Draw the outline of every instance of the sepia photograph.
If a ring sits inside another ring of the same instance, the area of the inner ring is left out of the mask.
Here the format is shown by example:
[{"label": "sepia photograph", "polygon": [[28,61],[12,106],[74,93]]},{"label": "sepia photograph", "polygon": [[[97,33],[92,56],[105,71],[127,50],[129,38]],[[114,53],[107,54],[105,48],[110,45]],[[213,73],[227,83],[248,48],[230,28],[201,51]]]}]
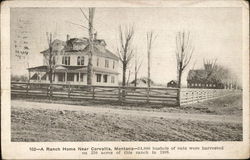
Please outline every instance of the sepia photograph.
[{"label": "sepia photograph", "polygon": [[242,141],[242,87],[241,70],[242,66],[241,45],[241,9],[235,8],[190,8],[186,9],[180,8],[28,8],[11,8],[11,130],[11,141],[139,141]]},{"label": "sepia photograph", "polygon": [[[192,7],[191,1],[188,7],[177,7],[143,6],[139,7],[98,5],[52,6],[37,6],[9,7],[9,47],[9,58],[10,132],[10,143],[29,142],[76,142],[135,142],[160,142],[164,144],[168,142],[230,142],[243,143],[244,137],[244,118],[245,107],[249,108],[245,93],[249,91],[244,84],[244,68],[248,71],[248,66],[244,67],[244,19],[242,7]],[[69,151],[82,150],[76,147],[61,146],[57,148],[51,146],[37,147],[26,149],[31,152],[60,151]],[[117,151],[130,149],[112,148],[91,148],[91,154],[113,154]],[[144,157],[150,152],[145,148],[132,148],[133,154],[138,154]],[[162,148],[149,148],[151,153],[169,154],[169,150]],[[205,145],[196,150],[225,150],[224,146],[214,147]],[[176,150],[187,150],[183,147]]]}]

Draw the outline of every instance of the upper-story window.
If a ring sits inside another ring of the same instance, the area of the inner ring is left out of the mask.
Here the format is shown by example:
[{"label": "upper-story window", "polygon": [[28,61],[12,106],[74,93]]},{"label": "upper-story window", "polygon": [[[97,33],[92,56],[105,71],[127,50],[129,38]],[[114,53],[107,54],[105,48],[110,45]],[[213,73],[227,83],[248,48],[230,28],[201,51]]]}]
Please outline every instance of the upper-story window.
[{"label": "upper-story window", "polygon": [[78,56],[77,59],[77,65],[84,65],[84,56]]},{"label": "upper-story window", "polygon": [[108,68],[109,68],[109,60],[105,59],[105,67]]},{"label": "upper-story window", "polygon": [[115,61],[113,61],[113,69],[115,69]]},{"label": "upper-story window", "polygon": [[70,65],[70,56],[63,56],[62,59],[62,64],[66,65]]},{"label": "upper-story window", "polygon": [[99,66],[99,58],[97,58],[96,62],[96,66]]}]

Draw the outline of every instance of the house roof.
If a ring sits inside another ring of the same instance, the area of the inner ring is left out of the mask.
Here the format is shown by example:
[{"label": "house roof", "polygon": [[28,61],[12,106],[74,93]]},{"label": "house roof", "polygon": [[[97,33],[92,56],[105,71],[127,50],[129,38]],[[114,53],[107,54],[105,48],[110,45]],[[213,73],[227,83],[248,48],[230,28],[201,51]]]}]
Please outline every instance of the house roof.
[{"label": "house roof", "polygon": [[43,66],[33,67],[27,69],[31,71],[32,70],[48,70],[48,66],[44,65]]},{"label": "house roof", "polygon": [[167,83],[170,83],[172,82],[177,83],[177,80],[172,80]]},{"label": "house roof", "polygon": [[[62,46],[61,51],[70,52],[79,52],[83,53],[83,52],[87,54],[89,51],[89,40],[86,38],[71,38],[70,40],[66,41],[66,44],[64,41],[58,40],[53,41],[53,47],[56,46],[57,48],[61,48],[58,46]],[[99,56],[112,59],[119,60],[118,56],[113,53],[107,49],[106,48],[106,42],[102,39],[96,39],[95,41],[94,39],[93,55]],[[43,54],[49,52],[49,49],[47,49],[41,52],[39,52]],[[77,46],[78,47],[73,47],[73,46]]]},{"label": "house roof", "polygon": [[106,73],[119,74],[117,71],[105,69],[96,67],[93,67],[93,71],[95,72]]},{"label": "house roof", "polygon": [[[99,45],[94,45],[93,50],[93,55],[99,56],[107,58],[116,59],[114,60],[119,60],[118,56],[117,56],[111,52],[103,46]],[[90,45],[87,45],[83,51],[84,52],[88,52],[89,50]]]},{"label": "house roof", "polygon": [[[81,72],[82,73],[87,73],[87,66],[70,66],[62,65],[58,65],[57,67],[56,65],[55,71],[58,72],[66,72],[64,71],[75,73]],[[49,69],[48,66],[44,65],[42,66],[35,67],[29,68],[28,69],[29,71],[48,72]],[[95,72],[106,73],[119,74],[118,72],[111,70],[95,67],[93,67],[93,71]]]},{"label": "house roof", "polygon": [[[52,43],[52,47],[54,51],[61,51],[66,45],[67,44],[63,41],[58,39],[55,39]],[[47,49],[40,52],[41,53],[48,53],[49,51],[49,49]]]},{"label": "house roof", "polygon": [[[63,65],[59,65],[55,67],[55,68],[56,71],[65,70],[63,71],[67,70],[68,71],[81,70],[85,69],[85,71],[87,67],[85,66],[69,66]],[[43,66],[34,67],[30,68],[27,69],[30,71],[41,71],[46,72],[50,69],[49,68],[47,65],[43,65]]]},{"label": "house roof", "polygon": [[193,79],[198,80],[202,80],[206,79],[207,75],[207,72],[204,70],[190,70],[188,74],[187,80],[195,80]]},{"label": "house roof", "polygon": [[[143,82],[141,83],[147,84],[148,78],[145,77],[137,79],[137,83]],[[151,84],[155,84],[154,83],[151,79],[149,80]],[[135,80],[134,80],[130,83],[133,84],[135,83]]]},{"label": "house roof", "polygon": [[215,74],[211,74],[210,76],[207,70],[190,70],[188,74],[187,81],[196,81],[205,82],[203,81],[210,82],[218,82],[220,81],[216,76]]}]

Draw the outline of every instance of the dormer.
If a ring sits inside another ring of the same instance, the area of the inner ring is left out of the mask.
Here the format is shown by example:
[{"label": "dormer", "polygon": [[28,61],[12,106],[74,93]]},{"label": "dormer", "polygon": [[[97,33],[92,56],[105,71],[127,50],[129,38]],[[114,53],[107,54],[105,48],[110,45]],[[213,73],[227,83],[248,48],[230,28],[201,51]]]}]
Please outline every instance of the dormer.
[{"label": "dormer", "polygon": [[68,50],[75,50],[73,51],[83,50],[88,44],[88,39],[84,38],[74,38],[67,40],[66,45],[67,43],[67,45],[65,49]]}]

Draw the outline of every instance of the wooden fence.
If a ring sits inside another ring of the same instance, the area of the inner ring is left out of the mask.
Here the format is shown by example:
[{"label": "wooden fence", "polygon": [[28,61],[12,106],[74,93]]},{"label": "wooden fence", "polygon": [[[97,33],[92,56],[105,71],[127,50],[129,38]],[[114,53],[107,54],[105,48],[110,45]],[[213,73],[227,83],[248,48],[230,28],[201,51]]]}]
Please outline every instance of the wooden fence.
[{"label": "wooden fence", "polygon": [[206,100],[217,98],[232,94],[238,93],[241,91],[239,90],[220,89],[200,89],[184,88],[186,89],[181,89],[180,96],[180,102],[182,105],[187,104],[200,102]]},{"label": "wooden fence", "polygon": [[148,89],[147,87],[130,87],[108,86],[91,86],[83,85],[61,84],[53,84],[51,85],[47,83],[29,83],[11,82],[11,94],[14,95],[37,96],[41,96],[59,98],[83,99],[94,100],[112,101],[116,102],[125,103],[150,103],[154,104],[181,105],[198,102],[218,97],[223,96],[236,92],[232,90],[216,89],[190,89],[188,88],[179,90],[178,88],[152,88]]},{"label": "wooden fence", "polygon": [[63,98],[80,99],[99,100],[114,101],[124,103],[148,103],[161,104],[176,105],[178,102],[178,93],[179,89],[173,88],[152,88],[148,89],[147,87],[130,87],[108,86],[95,86],[93,85],[89,86],[85,85],[55,84],[51,85],[47,83],[29,83],[11,82],[11,94],[14,95],[38,96],[54,97]]}]

